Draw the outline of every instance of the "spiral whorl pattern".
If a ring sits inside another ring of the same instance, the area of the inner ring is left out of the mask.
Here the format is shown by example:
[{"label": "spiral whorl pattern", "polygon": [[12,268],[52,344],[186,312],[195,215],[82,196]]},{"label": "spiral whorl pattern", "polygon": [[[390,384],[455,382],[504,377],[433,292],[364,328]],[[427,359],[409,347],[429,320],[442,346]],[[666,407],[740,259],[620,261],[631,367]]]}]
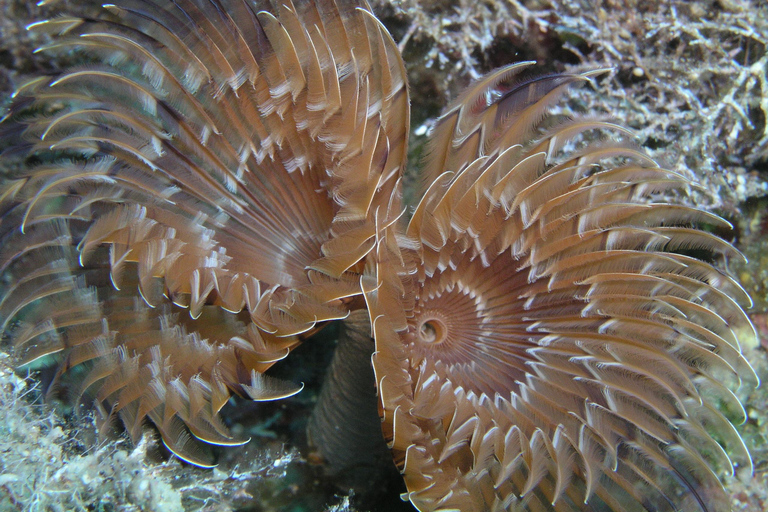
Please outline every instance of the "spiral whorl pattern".
[{"label": "spiral whorl pattern", "polygon": [[[604,121],[562,119],[550,114],[549,107],[566,85],[586,79],[586,74],[520,79],[526,64],[506,68],[480,80],[436,123],[430,160],[447,169],[429,185],[408,227],[409,242],[401,244],[414,272],[385,273],[380,287],[367,293],[377,344],[374,363],[384,415],[385,431],[408,485],[410,500],[421,510],[728,510],[729,504],[715,473],[752,465],[748,452],[730,421],[745,421],[744,411],[727,387],[758,381],[740,352],[737,335],[755,336],[753,328],[739,303],[750,304],[739,284],[711,264],[725,257],[741,257],[730,245],[698,227],[702,225],[729,226],[724,220],[692,207],[660,201],[672,192],[684,196],[692,185],[684,176],[661,169],[626,140],[626,131]],[[385,312],[383,290],[398,288],[406,326],[394,325]],[[580,142],[579,135],[589,131],[603,132],[602,142]],[[714,396],[737,414],[729,419],[715,406]]]},{"label": "spiral whorl pattern", "polygon": [[362,2],[314,2],[178,1],[131,0],[105,5],[97,17],[61,16],[29,27],[53,35],[53,42],[43,51],[81,51],[90,64],[63,70],[59,76],[38,78],[21,87],[0,131],[7,153],[24,155],[31,163],[10,178],[0,193],[0,267],[13,282],[1,303],[2,324],[24,365],[49,355],[57,358],[63,369],[82,364],[95,367],[85,378],[104,410],[121,417],[132,432],[148,417],[159,429],[167,446],[183,459],[205,466],[213,462],[196,447],[195,439],[221,444],[236,443],[216,415],[232,392],[258,400],[277,399],[297,392],[301,387],[265,377],[263,372],[326,322],[346,317],[350,298],[360,294],[359,275],[380,226],[399,216],[397,193],[406,151],[409,111],[404,69],[395,44]]}]

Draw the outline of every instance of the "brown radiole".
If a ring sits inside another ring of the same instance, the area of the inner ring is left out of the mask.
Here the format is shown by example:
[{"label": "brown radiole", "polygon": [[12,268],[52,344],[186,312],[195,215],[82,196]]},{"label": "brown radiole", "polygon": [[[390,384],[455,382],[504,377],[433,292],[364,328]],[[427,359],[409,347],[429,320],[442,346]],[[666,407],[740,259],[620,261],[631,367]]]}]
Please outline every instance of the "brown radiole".
[{"label": "brown radiole", "polygon": [[41,22],[31,28],[56,35],[50,51],[85,51],[94,61],[53,78],[40,78],[22,87],[2,129],[13,150],[37,159],[6,185],[2,197],[2,267],[14,281],[0,304],[3,321],[23,365],[56,353],[61,372],[79,364],[89,366],[81,391],[92,389],[109,415],[117,414],[135,436],[144,417],[155,423],[169,449],[195,464],[209,464],[194,438],[217,444],[243,443],[229,434],[216,415],[232,392],[258,400],[282,398],[301,388],[267,378],[262,373],[323,322],[346,317],[349,298],[359,293],[359,275],[379,229],[401,214],[394,198],[405,157],[409,110],[403,65],[393,41],[372,15],[351,2],[284,2],[263,11],[244,1],[166,3],[138,0],[105,6],[102,19],[63,17]]},{"label": "brown radiole", "polygon": [[[528,62],[494,72],[473,85],[436,123],[426,170],[430,183],[407,228],[413,271],[401,273],[388,287],[401,286],[409,292],[401,298],[407,325],[393,324],[375,291],[370,292],[376,347],[373,362],[384,412],[385,432],[409,488],[408,498],[421,510],[730,510],[730,505],[715,472],[751,466],[751,459],[738,433],[712,400],[722,400],[741,422],[745,411],[727,387],[758,380],[741,353],[736,333],[755,333],[739,303],[750,304],[740,284],[708,262],[685,254],[694,251],[710,261],[741,256],[731,245],[696,226],[729,224],[711,213],[661,200],[673,192],[683,197],[694,186],[686,177],[661,169],[630,142],[624,129],[600,119],[560,119],[548,109],[568,85],[589,79],[589,74],[524,77]],[[603,140],[589,143],[578,135],[592,131],[603,132]]]},{"label": "brown radiole", "polygon": [[[687,177],[660,168],[631,142],[631,133],[606,119],[560,117],[552,109],[567,88],[601,72],[535,76],[530,62],[507,66],[475,82],[439,119],[431,136],[421,200],[404,228],[401,191],[410,111],[404,65],[394,42],[364,2],[324,0],[289,2],[129,0],[105,5],[100,18],[61,17],[32,26],[56,36],[48,51],[81,51],[91,63],[22,86],[0,130],[11,149],[29,160],[0,192],[0,267],[11,283],[0,301],[0,317],[23,368],[57,363],[55,382],[80,371],[76,395],[91,394],[105,418],[118,417],[135,439],[148,418],[171,451],[192,464],[210,465],[204,443],[228,445],[246,442],[231,435],[217,414],[233,393],[257,400],[280,399],[302,389],[263,373],[318,328],[365,306],[375,344],[372,358],[384,434],[409,489],[406,497],[420,510],[692,510],[715,511],[730,509],[717,473],[753,464],[732,422],[744,421],[744,411],[731,389],[758,381],[739,347],[739,336],[755,336],[742,306],[751,304],[748,295],[723,268],[739,252],[703,227],[730,228],[727,222],[684,201],[695,185]],[[314,437],[332,446],[321,430],[335,419],[318,413]],[[351,336],[365,344],[359,312]]]}]

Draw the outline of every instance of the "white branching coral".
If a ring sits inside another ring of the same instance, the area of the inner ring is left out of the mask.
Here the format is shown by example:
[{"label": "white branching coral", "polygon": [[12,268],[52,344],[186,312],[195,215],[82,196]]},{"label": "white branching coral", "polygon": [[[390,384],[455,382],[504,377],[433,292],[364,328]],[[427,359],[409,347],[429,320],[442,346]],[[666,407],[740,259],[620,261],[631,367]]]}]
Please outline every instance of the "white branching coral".
[{"label": "white branching coral", "polygon": [[757,173],[768,159],[768,9],[763,1],[747,0],[720,2],[594,2],[586,0],[524,0],[445,3],[426,3],[415,0],[394,1],[396,19],[406,26],[407,37],[399,45],[441,77],[435,84],[445,97],[452,96],[471,79],[496,66],[519,60],[521,55],[567,71],[586,65],[613,68],[607,80],[598,81],[599,95],[578,96],[591,110],[611,113],[620,112],[624,124],[638,131],[638,139],[652,155],[677,172],[691,173],[718,193],[716,205],[733,211],[738,203],[749,197],[766,195],[767,181]]}]

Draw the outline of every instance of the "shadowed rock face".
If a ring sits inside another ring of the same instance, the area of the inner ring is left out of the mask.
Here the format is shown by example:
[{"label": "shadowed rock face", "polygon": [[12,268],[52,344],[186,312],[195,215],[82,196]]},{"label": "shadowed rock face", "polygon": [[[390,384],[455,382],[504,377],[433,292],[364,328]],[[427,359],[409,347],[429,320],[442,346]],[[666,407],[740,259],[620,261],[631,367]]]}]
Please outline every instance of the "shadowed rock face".
[{"label": "shadowed rock face", "polygon": [[[27,164],[6,182],[0,196],[0,265],[11,286],[0,302],[0,318],[24,368],[56,364],[54,383],[79,374],[76,393],[92,395],[105,420],[116,415],[135,439],[148,419],[171,451],[193,464],[211,465],[206,444],[237,445],[248,441],[231,435],[217,414],[232,394],[271,401],[298,393],[301,387],[263,373],[324,323],[348,317],[345,335],[370,351],[384,436],[408,487],[407,498],[420,510],[729,510],[717,473],[751,465],[750,457],[730,421],[743,421],[744,411],[729,389],[758,380],[739,350],[739,337],[755,337],[741,304],[750,304],[747,294],[719,265],[739,252],[708,231],[730,225],[714,215],[671,201],[696,187],[686,177],[661,169],[631,142],[629,132],[602,118],[563,119],[553,107],[565,89],[599,72],[537,76],[529,63],[514,64],[479,79],[448,108],[431,133],[420,201],[406,227],[400,196],[410,118],[404,66],[391,37],[363,3],[339,1],[248,3],[237,0],[164,3],[138,0],[107,6],[94,18],[60,17],[33,26],[53,38],[48,52],[76,49],[92,57],[92,63],[23,85],[0,129],[10,154],[27,156]],[[353,429],[334,435],[335,426],[377,427],[372,404],[354,392],[370,359],[364,349],[354,358],[338,353],[311,432],[333,471],[366,464],[341,451],[377,449]]]}]

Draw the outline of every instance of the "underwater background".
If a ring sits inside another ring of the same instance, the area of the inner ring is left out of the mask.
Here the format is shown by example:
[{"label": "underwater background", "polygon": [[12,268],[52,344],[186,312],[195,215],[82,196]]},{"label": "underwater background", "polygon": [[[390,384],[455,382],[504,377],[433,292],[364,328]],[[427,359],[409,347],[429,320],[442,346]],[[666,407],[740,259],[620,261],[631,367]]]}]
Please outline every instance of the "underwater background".
[{"label": "underwater background", "polygon": [[[735,230],[726,236],[749,260],[730,269],[755,301],[748,313],[760,336],[758,345],[741,347],[763,383],[768,379],[768,41],[768,3],[758,0],[679,1],[603,0],[409,0],[393,1],[373,0],[370,5],[398,43],[408,71],[412,107],[409,170],[406,179],[406,202],[411,205],[418,186],[419,164],[428,131],[446,104],[472,81],[495,68],[518,61],[535,60],[543,73],[611,68],[588,86],[572,91],[562,109],[608,116],[635,132],[640,145],[664,168],[692,177],[711,193],[698,204],[732,222]],[[338,329],[330,325],[269,372],[306,386],[300,394],[282,401],[259,403],[233,399],[222,413],[233,432],[253,439],[245,447],[220,451],[218,468],[209,471],[166,459],[157,441],[149,432],[137,447],[125,439],[105,443],[97,440],[93,423],[85,416],[44,403],[34,382],[12,372],[12,356],[0,355],[0,510],[315,511],[383,511],[414,510],[398,497],[405,489],[395,470],[371,487],[352,492],[329,481],[307,448],[305,428],[334,348]],[[76,56],[39,54],[33,51],[47,42],[24,26],[64,11],[86,13],[101,3],[62,1],[39,6],[24,0],[0,0],[0,118],[14,90],[28,79],[76,64]],[[746,407],[748,422],[737,427],[754,458],[754,475],[739,474],[726,480],[735,511],[768,511],[768,385],[736,392]],[[0,177],[22,162],[1,159]]]}]

